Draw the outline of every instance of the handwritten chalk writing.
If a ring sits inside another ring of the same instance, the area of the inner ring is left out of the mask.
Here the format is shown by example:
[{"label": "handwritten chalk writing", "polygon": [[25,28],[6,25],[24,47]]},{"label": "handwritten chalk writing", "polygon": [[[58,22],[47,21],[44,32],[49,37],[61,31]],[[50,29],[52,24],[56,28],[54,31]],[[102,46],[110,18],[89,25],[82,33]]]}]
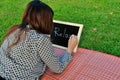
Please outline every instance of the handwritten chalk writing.
[{"label": "handwritten chalk writing", "polygon": [[68,34],[66,33],[67,29],[65,27],[64,30],[62,30],[58,27],[55,27],[54,31],[55,37],[58,37],[69,38],[71,34]]}]

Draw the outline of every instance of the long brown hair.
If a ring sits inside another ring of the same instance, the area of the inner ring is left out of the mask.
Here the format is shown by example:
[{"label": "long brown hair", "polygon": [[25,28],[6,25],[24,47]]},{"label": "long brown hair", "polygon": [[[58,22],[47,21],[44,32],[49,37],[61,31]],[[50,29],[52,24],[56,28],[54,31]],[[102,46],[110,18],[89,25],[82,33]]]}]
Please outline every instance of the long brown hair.
[{"label": "long brown hair", "polygon": [[6,35],[6,37],[10,35],[10,34],[18,29],[19,29],[18,34],[17,32],[17,37],[14,39],[16,39],[15,41],[17,42],[12,43],[9,47],[8,45],[8,49],[13,46],[17,44],[20,40],[20,36],[22,35],[25,30],[25,33],[27,29],[27,25],[31,25],[32,27],[32,29],[36,30],[38,33],[49,34],[52,32],[53,28],[53,17],[54,13],[52,9],[46,4],[38,0],[33,0],[35,1],[30,1],[32,2],[28,3],[23,14],[22,20],[21,24],[12,26],[7,32]]}]

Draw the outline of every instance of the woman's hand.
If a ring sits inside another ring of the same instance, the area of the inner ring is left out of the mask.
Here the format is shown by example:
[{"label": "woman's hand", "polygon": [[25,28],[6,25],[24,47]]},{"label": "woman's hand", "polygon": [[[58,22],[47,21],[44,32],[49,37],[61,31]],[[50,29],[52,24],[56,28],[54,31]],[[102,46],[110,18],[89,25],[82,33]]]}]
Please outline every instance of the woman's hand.
[{"label": "woman's hand", "polygon": [[71,55],[73,51],[76,46],[77,46],[78,42],[77,36],[73,35],[71,35],[68,42],[68,49],[67,50]]}]

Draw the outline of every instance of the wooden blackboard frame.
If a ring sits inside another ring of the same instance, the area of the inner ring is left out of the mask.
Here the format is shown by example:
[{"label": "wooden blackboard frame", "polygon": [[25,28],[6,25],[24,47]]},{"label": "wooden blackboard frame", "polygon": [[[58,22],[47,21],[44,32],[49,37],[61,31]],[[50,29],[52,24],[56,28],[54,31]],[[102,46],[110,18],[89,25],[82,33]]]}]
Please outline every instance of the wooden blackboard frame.
[{"label": "wooden blackboard frame", "polygon": [[[65,21],[53,20],[53,22],[58,24],[70,25],[71,26],[79,27],[79,29],[78,32],[76,36],[77,36],[78,39],[78,41],[80,41],[81,33],[82,33],[82,29],[83,29],[83,24],[78,24],[78,23],[64,22]],[[57,44],[54,44],[54,43],[52,44],[54,47],[58,47],[58,48],[65,49],[66,51],[67,47],[64,47],[65,46],[57,45]],[[76,52],[77,51],[78,43],[73,52]],[[79,42],[78,42],[79,43]]]}]

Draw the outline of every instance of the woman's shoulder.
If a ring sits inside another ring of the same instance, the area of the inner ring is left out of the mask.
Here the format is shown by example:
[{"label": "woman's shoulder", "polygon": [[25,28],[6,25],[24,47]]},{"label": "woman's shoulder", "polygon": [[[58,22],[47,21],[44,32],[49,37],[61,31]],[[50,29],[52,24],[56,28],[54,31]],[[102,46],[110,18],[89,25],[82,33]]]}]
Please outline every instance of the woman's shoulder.
[{"label": "woman's shoulder", "polygon": [[40,39],[43,40],[41,39],[45,40],[43,39],[48,40],[50,39],[50,35],[39,33],[34,30],[31,30],[27,32],[27,37],[28,37],[32,39],[38,39],[38,40]]}]

